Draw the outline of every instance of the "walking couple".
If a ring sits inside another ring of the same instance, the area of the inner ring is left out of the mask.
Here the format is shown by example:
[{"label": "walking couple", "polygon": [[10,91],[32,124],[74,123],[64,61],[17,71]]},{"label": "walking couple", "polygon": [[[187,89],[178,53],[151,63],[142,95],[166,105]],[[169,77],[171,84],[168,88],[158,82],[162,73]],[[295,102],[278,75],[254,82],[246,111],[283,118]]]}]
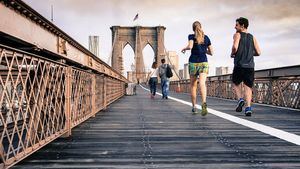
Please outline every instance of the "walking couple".
[{"label": "walking couple", "polygon": [[169,65],[165,63],[165,59],[161,59],[161,64],[158,68],[157,66],[157,62],[153,62],[150,73],[148,77],[149,80],[148,81],[150,88],[151,99],[153,99],[155,96],[156,92],[156,88],[158,80],[158,76],[160,77],[161,81],[162,95],[162,99],[168,99],[169,84],[169,80],[168,69],[171,69]]}]

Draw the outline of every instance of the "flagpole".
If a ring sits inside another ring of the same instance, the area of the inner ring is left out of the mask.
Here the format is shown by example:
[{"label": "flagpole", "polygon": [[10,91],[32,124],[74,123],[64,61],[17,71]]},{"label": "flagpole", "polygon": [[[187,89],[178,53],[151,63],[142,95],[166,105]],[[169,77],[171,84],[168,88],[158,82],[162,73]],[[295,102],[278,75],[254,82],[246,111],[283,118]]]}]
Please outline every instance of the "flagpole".
[{"label": "flagpole", "polygon": [[132,22],[137,24],[133,26],[138,26],[138,23],[139,13],[137,13],[134,18],[133,20],[134,21]]}]

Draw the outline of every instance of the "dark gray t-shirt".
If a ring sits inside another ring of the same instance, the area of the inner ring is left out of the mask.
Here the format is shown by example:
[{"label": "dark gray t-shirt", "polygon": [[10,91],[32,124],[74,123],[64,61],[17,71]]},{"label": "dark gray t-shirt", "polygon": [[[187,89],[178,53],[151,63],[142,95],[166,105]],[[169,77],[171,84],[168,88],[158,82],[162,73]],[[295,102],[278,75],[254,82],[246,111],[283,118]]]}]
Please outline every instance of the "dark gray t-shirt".
[{"label": "dark gray t-shirt", "polygon": [[161,66],[160,64],[159,71],[159,75],[161,79],[168,79],[166,75],[166,72],[167,64],[162,64]]},{"label": "dark gray t-shirt", "polygon": [[254,68],[254,46],[253,35],[249,34],[251,33],[239,32],[241,36],[239,43],[238,49],[235,55],[234,60],[234,65],[235,67],[248,68]]}]

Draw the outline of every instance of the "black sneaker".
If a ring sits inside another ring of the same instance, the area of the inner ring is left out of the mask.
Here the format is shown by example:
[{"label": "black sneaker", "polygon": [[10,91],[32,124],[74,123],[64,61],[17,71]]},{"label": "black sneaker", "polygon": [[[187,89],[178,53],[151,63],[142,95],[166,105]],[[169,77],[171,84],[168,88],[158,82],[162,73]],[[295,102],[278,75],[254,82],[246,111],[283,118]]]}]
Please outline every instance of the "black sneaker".
[{"label": "black sneaker", "polygon": [[198,113],[196,108],[194,106],[192,109],[192,114],[197,114]]},{"label": "black sneaker", "polygon": [[244,99],[240,99],[238,102],[236,109],[236,112],[241,112],[243,108],[243,107],[245,104],[245,103]]},{"label": "black sneaker", "polygon": [[166,96],[165,99],[168,99],[168,96]]},{"label": "black sneaker", "polygon": [[245,116],[251,116],[252,114],[252,108],[250,107],[246,107],[245,110]]}]

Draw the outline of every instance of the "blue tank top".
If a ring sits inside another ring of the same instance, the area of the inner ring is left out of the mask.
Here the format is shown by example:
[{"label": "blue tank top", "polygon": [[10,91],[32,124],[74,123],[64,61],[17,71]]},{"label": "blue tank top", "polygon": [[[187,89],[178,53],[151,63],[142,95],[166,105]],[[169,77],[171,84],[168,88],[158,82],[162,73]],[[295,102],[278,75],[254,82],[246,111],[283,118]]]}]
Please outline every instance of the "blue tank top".
[{"label": "blue tank top", "polygon": [[204,36],[204,44],[198,44],[196,41],[195,36],[194,34],[190,34],[188,37],[188,40],[193,40],[194,42],[193,47],[191,51],[191,54],[189,58],[189,62],[192,63],[208,62],[207,58],[206,54],[208,46],[212,45],[211,44],[211,42],[207,35]]}]

